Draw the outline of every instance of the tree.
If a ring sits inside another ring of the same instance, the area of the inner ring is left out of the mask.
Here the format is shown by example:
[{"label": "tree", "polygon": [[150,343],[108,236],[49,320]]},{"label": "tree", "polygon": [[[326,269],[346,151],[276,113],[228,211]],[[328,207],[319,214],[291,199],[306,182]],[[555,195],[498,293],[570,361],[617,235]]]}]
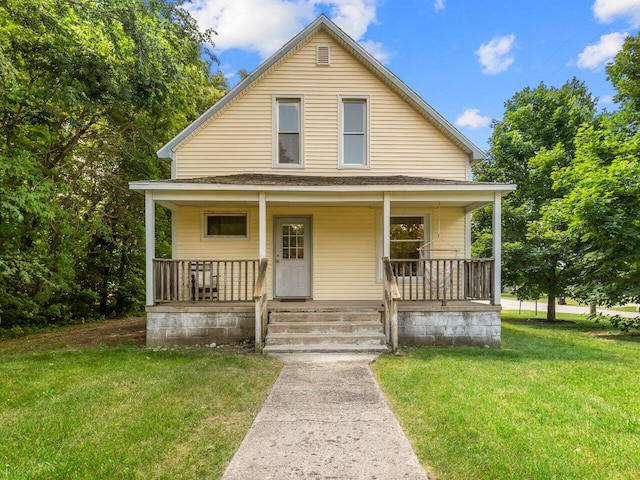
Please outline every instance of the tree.
[{"label": "tree", "polygon": [[0,125],[0,315],[3,326],[64,321],[122,312],[141,305],[144,249],[142,223],[143,201],[127,189],[128,180],[167,177],[169,168],[155,156],[155,150],[225,93],[226,84],[222,75],[209,73],[215,57],[205,45],[212,45],[212,32],[200,33],[192,17],[178,3],[167,0],[0,0]]},{"label": "tree", "polygon": [[[474,168],[476,180],[516,183],[518,189],[503,200],[503,277],[505,284],[513,286],[519,299],[536,299],[545,293],[548,297],[547,319],[555,321],[555,299],[564,293],[567,282],[566,269],[569,254],[562,243],[549,236],[540,223],[543,208],[554,199],[563,195],[563,190],[554,183],[554,173],[570,165],[575,154],[574,140],[581,126],[593,122],[595,117],[595,101],[583,83],[574,78],[560,88],[548,87],[542,83],[535,89],[525,88],[506,102],[504,118],[500,121],[494,121],[488,159]],[[474,253],[489,257],[491,221],[490,212],[486,209],[474,215],[475,236]]]},{"label": "tree", "polygon": [[576,154],[571,166],[554,174],[555,186],[564,193],[543,211],[543,222],[550,233],[559,237],[576,252],[571,265],[571,283],[568,287],[572,296],[587,301],[610,306],[630,302],[640,302],[640,195],[640,90],[640,37],[629,37],[607,72],[617,91],[616,100],[620,105],[620,110],[603,116],[598,124],[583,127],[576,139]]}]

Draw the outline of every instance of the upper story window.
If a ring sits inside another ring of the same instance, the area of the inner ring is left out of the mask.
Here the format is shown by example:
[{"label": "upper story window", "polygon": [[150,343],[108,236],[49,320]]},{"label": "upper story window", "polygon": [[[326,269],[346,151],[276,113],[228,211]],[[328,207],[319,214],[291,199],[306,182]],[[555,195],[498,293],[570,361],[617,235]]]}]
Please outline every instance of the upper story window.
[{"label": "upper story window", "polygon": [[302,126],[303,100],[301,96],[274,96],[273,104],[274,118],[274,166],[291,167],[301,167],[303,164],[303,141]]},{"label": "upper story window", "polygon": [[340,166],[347,168],[360,168],[369,166],[369,102],[367,97],[349,97],[341,96],[340,101]]}]

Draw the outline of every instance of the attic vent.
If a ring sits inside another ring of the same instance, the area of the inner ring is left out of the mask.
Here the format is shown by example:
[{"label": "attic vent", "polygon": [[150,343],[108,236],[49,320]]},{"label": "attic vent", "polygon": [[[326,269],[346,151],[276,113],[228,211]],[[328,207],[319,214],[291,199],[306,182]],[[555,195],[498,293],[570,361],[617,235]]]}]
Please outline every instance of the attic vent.
[{"label": "attic vent", "polygon": [[330,50],[329,46],[316,46],[316,65],[330,65]]}]

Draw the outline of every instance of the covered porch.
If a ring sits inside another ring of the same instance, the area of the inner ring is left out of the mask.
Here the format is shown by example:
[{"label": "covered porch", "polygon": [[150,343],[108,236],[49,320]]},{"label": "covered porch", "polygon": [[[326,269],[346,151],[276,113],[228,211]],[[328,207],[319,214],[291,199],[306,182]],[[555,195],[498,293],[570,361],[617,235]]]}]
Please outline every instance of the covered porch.
[{"label": "covered porch", "polygon": [[[402,177],[358,177],[349,179],[326,177],[280,177],[264,175],[132,183],[132,188],[144,191],[146,200],[148,344],[179,343],[227,343],[253,339],[261,350],[274,313],[286,311],[297,312],[298,317],[320,311],[351,311],[355,308],[379,312],[384,340],[394,350],[398,343],[499,345],[499,316],[500,254],[500,199],[510,186]],[[470,259],[470,212],[490,203],[494,208],[494,258]],[[209,212],[245,212],[246,230],[235,239],[208,238],[198,230]],[[172,210],[174,230],[173,259],[154,258],[156,204]],[[394,238],[393,231],[401,218],[423,218],[421,241]],[[423,249],[415,258],[392,258],[407,246]],[[446,226],[441,230],[442,212],[446,212]],[[429,248],[438,241],[447,248]],[[188,251],[195,242],[200,250]],[[287,264],[294,266],[287,271],[280,267]],[[296,290],[306,280],[309,286]]]}]

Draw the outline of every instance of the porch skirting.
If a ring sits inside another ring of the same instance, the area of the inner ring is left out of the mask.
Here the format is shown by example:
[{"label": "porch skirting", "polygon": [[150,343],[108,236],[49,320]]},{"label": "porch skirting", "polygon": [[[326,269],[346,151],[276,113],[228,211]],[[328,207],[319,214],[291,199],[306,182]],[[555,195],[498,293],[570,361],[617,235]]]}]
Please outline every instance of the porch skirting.
[{"label": "porch skirting", "polygon": [[[164,304],[147,307],[147,347],[178,345],[234,344],[255,339],[255,311],[253,302],[216,303],[212,304]],[[398,310],[398,335],[400,344],[436,346],[459,346],[463,345],[501,347],[501,338],[500,307],[476,302],[450,302],[444,306],[437,302],[400,302]],[[318,309],[337,308],[342,305],[354,311],[361,305],[377,306],[377,302],[356,302],[350,306],[349,302],[321,302],[309,301],[305,306]],[[293,309],[304,304],[291,304]]]}]

